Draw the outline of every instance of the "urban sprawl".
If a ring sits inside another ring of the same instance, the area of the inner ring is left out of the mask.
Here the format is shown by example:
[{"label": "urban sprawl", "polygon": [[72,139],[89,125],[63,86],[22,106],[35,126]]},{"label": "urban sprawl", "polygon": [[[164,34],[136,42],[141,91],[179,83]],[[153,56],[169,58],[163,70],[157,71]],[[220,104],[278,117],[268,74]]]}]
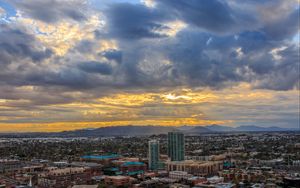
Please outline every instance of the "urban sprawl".
[{"label": "urban sprawl", "polygon": [[209,134],[193,136],[185,135],[181,132],[175,131],[166,134],[147,136],[86,137],[65,138],[59,137],[17,137],[4,137],[0,139],[0,187],[11,188],[96,188],[104,187],[157,188],[169,187],[174,188],[226,188],[251,187],[255,188],[300,187],[300,134],[296,132]]}]

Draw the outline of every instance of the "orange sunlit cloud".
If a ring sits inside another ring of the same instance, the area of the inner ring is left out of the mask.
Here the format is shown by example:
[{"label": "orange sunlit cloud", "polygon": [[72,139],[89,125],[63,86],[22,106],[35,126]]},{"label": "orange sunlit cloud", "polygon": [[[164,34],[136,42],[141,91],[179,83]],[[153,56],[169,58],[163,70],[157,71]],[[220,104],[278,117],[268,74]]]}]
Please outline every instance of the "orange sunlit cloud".
[{"label": "orange sunlit cloud", "polygon": [[[277,101],[277,96],[294,96],[290,98],[297,102],[298,92],[295,90],[288,93],[278,91],[278,92],[262,90],[252,90],[248,84],[242,84],[233,88],[216,91],[208,89],[203,90],[179,89],[157,93],[129,93],[115,94],[85,102],[75,102],[71,103],[46,106],[41,110],[34,111],[29,112],[25,111],[20,112],[22,115],[12,118],[2,117],[2,120],[10,120],[10,123],[1,123],[1,131],[51,131],[71,130],[85,128],[124,125],[158,125],[169,126],[192,125],[206,125],[210,124],[237,125],[241,119],[248,120],[239,114],[240,119],[232,118],[226,118],[229,114],[241,113],[239,109],[247,108],[250,113],[252,106],[263,105],[278,107],[282,105],[286,105],[284,101]],[[0,109],[9,108],[12,110],[22,104],[30,103],[30,101],[13,101],[1,100],[2,105]],[[51,108],[62,111],[60,113],[48,113]],[[225,105],[230,106],[231,110],[219,111]],[[267,112],[258,116],[263,116],[267,117]],[[47,118],[51,115],[51,119]]]}]

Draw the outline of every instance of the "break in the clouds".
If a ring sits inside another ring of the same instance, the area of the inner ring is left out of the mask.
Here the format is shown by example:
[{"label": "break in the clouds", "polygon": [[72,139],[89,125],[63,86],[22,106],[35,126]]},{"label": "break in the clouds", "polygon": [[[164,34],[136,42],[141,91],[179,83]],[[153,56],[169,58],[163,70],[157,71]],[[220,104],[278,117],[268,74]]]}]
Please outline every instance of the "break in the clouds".
[{"label": "break in the clouds", "polygon": [[230,0],[226,1],[216,0],[148,0],[136,1],[116,0],[112,1],[76,0],[11,0],[0,0],[0,118],[1,130],[9,131],[3,127],[8,125],[23,130],[60,130],[94,126],[135,124],[142,125],[148,124],[163,125],[202,125],[216,123],[230,125],[246,125],[253,124],[267,126],[297,127],[299,123],[299,0],[244,1]]}]

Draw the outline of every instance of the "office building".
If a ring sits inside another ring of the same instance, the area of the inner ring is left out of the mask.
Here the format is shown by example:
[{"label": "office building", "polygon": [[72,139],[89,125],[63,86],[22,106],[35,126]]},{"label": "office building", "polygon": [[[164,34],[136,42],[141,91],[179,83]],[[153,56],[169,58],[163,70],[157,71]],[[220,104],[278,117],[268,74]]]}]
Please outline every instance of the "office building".
[{"label": "office building", "polygon": [[172,162],[173,161],[182,161],[184,160],[185,148],[184,134],[180,132],[169,132],[168,135],[168,155]]},{"label": "office building", "polygon": [[169,174],[169,178],[174,179],[180,180],[182,179],[186,179],[186,180],[192,177],[192,175],[187,173],[188,172],[182,171],[170,171]]},{"label": "office building", "polygon": [[183,171],[196,176],[202,176],[217,175],[219,171],[223,170],[223,162],[221,161],[198,161],[187,160],[183,161],[171,161],[167,162],[166,167],[166,168],[168,172],[177,171]]},{"label": "office building", "polygon": [[149,154],[148,159],[148,166],[150,170],[157,170],[159,166],[159,141],[155,140],[151,140],[150,142],[149,140],[148,147],[149,145],[148,150],[149,148],[148,156]]},{"label": "office building", "polygon": [[90,168],[78,167],[67,167],[69,168],[64,168],[60,169],[56,168],[47,172],[46,172],[39,174],[38,179],[38,187],[43,188],[57,188],[68,187],[72,184],[86,184],[90,182],[92,177],[91,170]]}]

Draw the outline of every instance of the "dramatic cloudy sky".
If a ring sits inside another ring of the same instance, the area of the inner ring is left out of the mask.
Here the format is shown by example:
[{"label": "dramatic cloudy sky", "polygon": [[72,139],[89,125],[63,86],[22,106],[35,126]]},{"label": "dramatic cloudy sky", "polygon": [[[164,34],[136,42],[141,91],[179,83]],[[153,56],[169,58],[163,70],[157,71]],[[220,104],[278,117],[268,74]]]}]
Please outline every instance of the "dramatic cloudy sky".
[{"label": "dramatic cloudy sky", "polygon": [[233,126],[243,125],[276,126],[294,128],[299,127],[299,0],[140,0],[0,0],[0,131],[55,131],[115,125],[200,125],[217,124]]}]

